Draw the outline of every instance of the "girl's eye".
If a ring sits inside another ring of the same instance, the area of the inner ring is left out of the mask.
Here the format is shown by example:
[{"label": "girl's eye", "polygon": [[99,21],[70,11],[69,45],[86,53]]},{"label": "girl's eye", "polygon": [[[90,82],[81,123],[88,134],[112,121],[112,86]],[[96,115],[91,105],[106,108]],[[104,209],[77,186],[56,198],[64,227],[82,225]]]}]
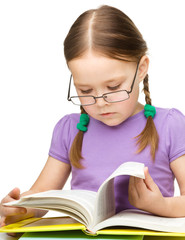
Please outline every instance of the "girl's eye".
[{"label": "girl's eye", "polygon": [[89,90],[80,90],[82,94],[88,94],[92,92],[92,89],[87,89]]},{"label": "girl's eye", "polygon": [[118,85],[117,85],[113,87],[108,87],[109,90],[113,91],[119,89],[119,88],[121,84],[120,84]]}]

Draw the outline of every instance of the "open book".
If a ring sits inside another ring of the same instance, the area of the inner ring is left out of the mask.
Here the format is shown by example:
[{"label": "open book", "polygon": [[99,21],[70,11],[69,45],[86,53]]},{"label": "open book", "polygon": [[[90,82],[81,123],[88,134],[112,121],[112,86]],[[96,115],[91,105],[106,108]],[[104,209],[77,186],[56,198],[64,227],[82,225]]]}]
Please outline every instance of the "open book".
[{"label": "open book", "polygon": [[136,209],[125,210],[115,215],[114,181],[114,177],[122,175],[130,175],[144,179],[144,164],[135,162],[128,162],[121,165],[117,170],[113,172],[109,178],[104,181],[97,192],[82,190],[53,190],[25,196],[18,200],[4,204],[7,206],[13,206],[51,210],[55,210],[63,213],[84,225],[89,233],[94,234],[99,230],[107,227],[120,226],[125,226],[134,227],[166,232],[174,232],[185,233],[185,218],[170,218],[155,216],[143,211],[135,210]]}]

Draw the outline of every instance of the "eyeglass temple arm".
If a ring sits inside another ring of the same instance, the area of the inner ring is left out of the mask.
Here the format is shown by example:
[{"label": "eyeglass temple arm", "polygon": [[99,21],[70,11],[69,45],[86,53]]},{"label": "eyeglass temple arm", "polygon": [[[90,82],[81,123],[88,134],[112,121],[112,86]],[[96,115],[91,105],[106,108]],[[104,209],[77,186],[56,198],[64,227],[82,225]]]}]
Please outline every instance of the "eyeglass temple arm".
[{"label": "eyeglass temple arm", "polygon": [[70,101],[71,101],[70,94],[71,82],[72,78],[72,74],[71,73],[69,84],[68,93],[67,100]]},{"label": "eyeglass temple arm", "polygon": [[132,92],[135,81],[138,69],[140,61],[140,58],[139,61],[138,61],[136,70],[133,82],[132,81],[131,90],[127,93],[131,93]]}]

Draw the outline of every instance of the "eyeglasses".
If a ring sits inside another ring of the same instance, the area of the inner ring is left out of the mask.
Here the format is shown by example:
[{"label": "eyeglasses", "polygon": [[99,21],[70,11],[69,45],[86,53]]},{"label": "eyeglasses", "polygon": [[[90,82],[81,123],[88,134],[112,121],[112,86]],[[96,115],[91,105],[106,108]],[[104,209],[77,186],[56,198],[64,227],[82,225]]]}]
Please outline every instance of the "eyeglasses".
[{"label": "eyeglasses", "polygon": [[131,86],[130,91],[125,90],[121,90],[107,93],[105,93],[101,96],[98,96],[96,97],[92,95],[75,96],[71,96],[70,98],[70,92],[72,79],[72,75],[71,73],[69,84],[67,100],[72,102],[74,104],[80,106],[87,106],[92,105],[96,103],[96,99],[101,98],[103,98],[106,102],[111,103],[121,102],[126,100],[129,99],[130,95],[128,95],[132,92],[136,77],[138,69],[139,63],[141,61],[138,61],[136,70],[134,78]]}]

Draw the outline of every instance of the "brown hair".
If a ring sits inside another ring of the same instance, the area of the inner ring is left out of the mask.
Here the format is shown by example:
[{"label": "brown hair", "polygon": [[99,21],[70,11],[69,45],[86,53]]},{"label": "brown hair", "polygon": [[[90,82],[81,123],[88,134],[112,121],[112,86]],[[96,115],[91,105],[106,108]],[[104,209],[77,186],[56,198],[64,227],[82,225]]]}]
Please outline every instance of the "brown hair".
[{"label": "brown hair", "polygon": [[[140,32],[130,18],[120,10],[110,6],[104,5],[96,9],[92,9],[85,12],[79,16],[70,29],[64,42],[64,52],[67,63],[71,60],[82,56],[86,51],[91,50],[100,53],[104,56],[119,60],[128,61],[134,61],[138,62],[142,56],[146,55],[148,48]],[[150,145],[152,159],[155,160],[155,155],[158,145],[158,136],[152,117],[148,117],[146,125],[143,131],[137,137],[137,143],[139,146],[138,152],[140,152],[148,145]],[[78,168],[84,168],[80,162],[81,158],[82,160],[81,152],[83,141],[83,132],[79,131],[74,140],[70,152],[70,158],[72,165]],[[151,105],[150,93],[148,86],[148,73],[144,80],[144,89],[146,103]],[[85,114],[85,110],[81,106],[81,112]]]}]

